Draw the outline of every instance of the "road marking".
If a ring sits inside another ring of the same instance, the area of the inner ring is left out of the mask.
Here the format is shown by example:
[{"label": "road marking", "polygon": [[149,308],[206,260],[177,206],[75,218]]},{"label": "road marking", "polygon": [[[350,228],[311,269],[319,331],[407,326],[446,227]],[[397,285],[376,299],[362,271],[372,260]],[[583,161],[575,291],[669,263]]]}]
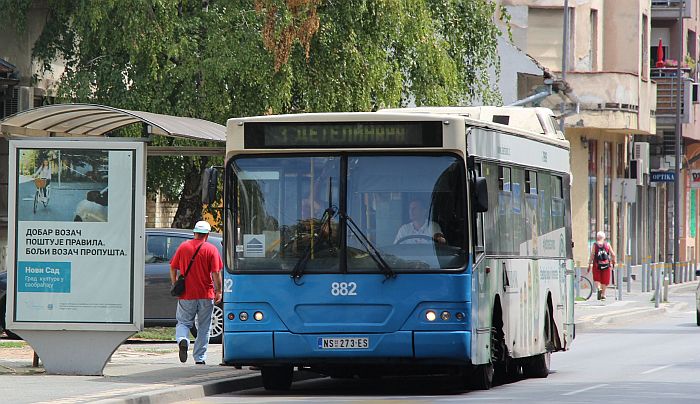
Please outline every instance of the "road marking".
[{"label": "road marking", "polygon": [[670,364],[668,365],[662,366],[655,368],[651,369],[641,373],[642,374],[648,374],[661,370],[671,367],[674,364]]},{"label": "road marking", "polygon": [[597,385],[596,385],[581,389],[562,394],[564,396],[569,396],[584,392],[598,388],[603,387],[609,385],[607,384],[599,384]]}]

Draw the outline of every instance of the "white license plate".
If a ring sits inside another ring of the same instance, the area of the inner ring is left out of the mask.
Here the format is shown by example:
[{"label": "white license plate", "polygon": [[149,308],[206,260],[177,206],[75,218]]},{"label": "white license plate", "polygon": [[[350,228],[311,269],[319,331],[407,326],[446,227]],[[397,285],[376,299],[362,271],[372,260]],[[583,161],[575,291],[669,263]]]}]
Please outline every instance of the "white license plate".
[{"label": "white license plate", "polygon": [[369,349],[369,338],[365,337],[339,338],[323,338],[319,337],[317,341],[319,349]]}]

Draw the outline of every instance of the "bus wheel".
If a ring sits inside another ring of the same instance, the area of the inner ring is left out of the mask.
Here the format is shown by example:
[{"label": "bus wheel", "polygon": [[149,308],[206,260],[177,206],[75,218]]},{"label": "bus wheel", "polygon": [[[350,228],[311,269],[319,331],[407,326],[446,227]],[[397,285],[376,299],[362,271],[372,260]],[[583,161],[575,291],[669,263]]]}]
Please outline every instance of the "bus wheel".
[{"label": "bus wheel", "polygon": [[526,377],[533,378],[545,378],[549,376],[551,355],[550,349],[553,345],[554,338],[553,333],[554,328],[551,315],[549,309],[549,305],[546,305],[544,320],[545,321],[543,337],[545,342],[546,352],[535,356],[526,361],[523,365],[523,372]]},{"label": "bus wheel", "polygon": [[266,390],[288,390],[290,389],[293,377],[293,366],[263,366],[261,370],[263,385]]},{"label": "bus wheel", "polygon": [[472,367],[470,372],[466,372],[466,376],[468,377],[467,384],[468,387],[473,390],[488,390],[492,387],[493,383],[494,371],[494,367],[492,363],[477,365]]}]

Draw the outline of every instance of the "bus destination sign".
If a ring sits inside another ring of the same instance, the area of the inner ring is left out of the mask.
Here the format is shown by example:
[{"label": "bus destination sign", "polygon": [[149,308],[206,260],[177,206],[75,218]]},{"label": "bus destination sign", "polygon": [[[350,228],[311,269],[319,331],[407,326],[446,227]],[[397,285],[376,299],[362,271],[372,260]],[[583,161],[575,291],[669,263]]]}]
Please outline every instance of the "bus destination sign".
[{"label": "bus destination sign", "polygon": [[428,122],[406,122],[402,123],[386,122],[355,122],[311,123],[263,123],[253,122],[245,123],[244,136],[244,148],[259,149],[315,148],[401,148],[424,147],[442,147],[442,123],[436,120]]}]

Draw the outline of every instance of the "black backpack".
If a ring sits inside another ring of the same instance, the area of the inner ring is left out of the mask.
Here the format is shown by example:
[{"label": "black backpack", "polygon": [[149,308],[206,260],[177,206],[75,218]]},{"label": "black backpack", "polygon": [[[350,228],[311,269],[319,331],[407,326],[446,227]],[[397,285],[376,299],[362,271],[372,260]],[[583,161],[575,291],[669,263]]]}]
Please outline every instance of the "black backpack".
[{"label": "black backpack", "polygon": [[598,269],[605,270],[609,269],[611,265],[609,249],[607,242],[602,246],[600,246],[596,243],[594,243],[595,247],[595,260],[597,264]]}]

